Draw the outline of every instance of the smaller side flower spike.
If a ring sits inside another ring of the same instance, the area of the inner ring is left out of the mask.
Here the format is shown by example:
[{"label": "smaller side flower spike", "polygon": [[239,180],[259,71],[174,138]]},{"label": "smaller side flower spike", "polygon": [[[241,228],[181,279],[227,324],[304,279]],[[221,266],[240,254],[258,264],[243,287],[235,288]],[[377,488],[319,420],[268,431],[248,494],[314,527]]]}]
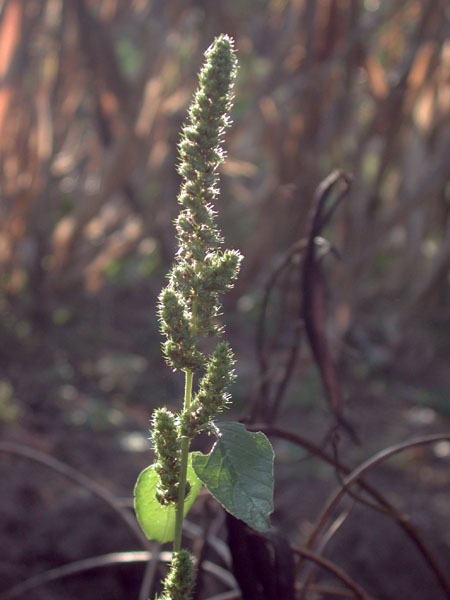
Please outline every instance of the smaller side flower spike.
[{"label": "smaller side flower spike", "polygon": [[203,294],[212,294],[217,302],[217,297],[233,287],[234,282],[238,274],[242,257],[240,253],[234,250],[219,251],[211,252],[205,257],[204,265],[202,269],[193,280],[192,286],[198,296],[203,300]]},{"label": "smaller side flower spike", "polygon": [[178,438],[176,419],[172,412],[164,407],[155,410],[153,414],[152,423],[153,427],[152,436],[153,446],[157,461],[153,464],[159,477],[156,496],[159,502],[164,505],[175,504],[178,498],[178,490],[180,474],[180,442]]},{"label": "smaller side flower spike", "polygon": [[193,580],[193,569],[191,557],[187,550],[181,549],[180,551],[173,553],[170,570],[168,575],[164,582],[164,591],[160,600],[189,600],[192,598]]},{"label": "smaller side flower spike", "polygon": [[204,357],[200,351],[196,348],[196,340],[193,334],[189,319],[189,315],[181,303],[177,294],[169,285],[161,291],[158,308],[161,326],[161,331],[167,338],[163,345],[163,350],[167,363],[174,368],[181,370],[190,369],[195,371],[202,367],[204,363]]},{"label": "smaller side flower spike", "polygon": [[229,396],[226,392],[227,388],[234,379],[235,375],[233,370],[234,360],[233,354],[227,342],[220,342],[216,347],[207,365],[205,374],[200,381],[199,385],[199,389],[190,406],[189,409],[183,411],[180,419],[180,431],[182,436],[192,437],[206,428],[217,412],[223,410],[227,405],[229,400]]}]

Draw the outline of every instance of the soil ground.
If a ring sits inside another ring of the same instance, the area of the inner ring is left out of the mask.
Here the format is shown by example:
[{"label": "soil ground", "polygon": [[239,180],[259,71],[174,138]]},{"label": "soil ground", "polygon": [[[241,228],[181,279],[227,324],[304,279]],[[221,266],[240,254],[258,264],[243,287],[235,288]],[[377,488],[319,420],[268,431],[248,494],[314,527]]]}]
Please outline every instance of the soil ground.
[{"label": "soil ground", "polygon": [[[155,297],[152,289],[141,289],[87,305],[64,325],[45,325],[22,340],[8,332],[3,332],[2,370],[3,416],[0,441],[18,443],[47,454],[71,466],[125,501],[130,500],[137,474],[151,462],[146,429],[153,407],[163,403],[175,406],[183,385],[161,362],[153,307],[143,307],[142,297]],[[135,537],[110,507],[86,490],[39,463],[1,451],[0,456],[0,594],[31,577],[73,561],[104,554],[141,549]],[[347,413],[361,440],[359,447],[342,435],[339,454],[343,462],[355,466],[384,447],[424,434],[450,431],[450,410],[443,390],[448,389],[447,357],[435,354],[425,370],[405,361],[395,373],[347,373]],[[335,516],[349,512],[323,553],[357,580],[376,600],[440,600],[445,597],[416,548],[392,519],[346,497]],[[371,471],[367,479],[410,519],[423,536],[447,573],[450,562],[450,443],[442,442],[402,453]],[[285,441],[273,440],[277,456],[274,525],[295,544],[303,544],[328,496],[339,485],[334,470]],[[87,571],[49,583],[19,596],[28,600],[86,600],[138,598],[144,568],[142,564],[124,564]],[[305,375],[293,381],[279,424],[319,444],[331,423],[319,391]],[[247,340],[237,338],[240,326],[229,329],[238,359],[242,355],[239,383],[235,387],[235,413],[226,417],[238,417],[251,388],[255,368],[248,346],[252,333],[249,325]],[[226,590],[211,579],[204,588],[204,594]],[[319,574],[321,583],[341,585],[326,574]],[[200,511],[194,508],[189,519],[202,523]],[[219,510],[208,504],[210,513]]]}]

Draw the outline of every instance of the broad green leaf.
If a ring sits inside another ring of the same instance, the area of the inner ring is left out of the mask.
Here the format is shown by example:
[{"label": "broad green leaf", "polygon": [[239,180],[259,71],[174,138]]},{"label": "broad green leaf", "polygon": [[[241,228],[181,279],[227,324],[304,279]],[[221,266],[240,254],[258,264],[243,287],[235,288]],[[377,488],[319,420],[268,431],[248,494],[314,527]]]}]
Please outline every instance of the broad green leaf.
[{"label": "broad green leaf", "polygon": [[271,444],[265,435],[261,432],[253,433],[248,432],[242,424],[231,422],[214,423],[218,431],[218,438],[210,453],[206,455],[199,452],[192,452],[192,467],[199,478],[212,494],[228,512],[240,519],[257,531],[267,531],[270,527],[270,515],[273,510],[273,468],[274,454]]},{"label": "broad green leaf", "polygon": [[[134,491],[134,502],[136,515],[140,525],[149,540],[155,540],[161,543],[172,542],[174,538],[176,513],[175,506],[171,505],[167,506],[160,504],[156,497],[156,488],[158,480],[153,464],[142,471],[139,476]],[[188,464],[187,479],[190,484],[190,491],[185,500],[184,509],[184,515],[186,515],[196,498],[200,490],[201,482],[196,475],[192,467],[192,458],[190,453]]]}]

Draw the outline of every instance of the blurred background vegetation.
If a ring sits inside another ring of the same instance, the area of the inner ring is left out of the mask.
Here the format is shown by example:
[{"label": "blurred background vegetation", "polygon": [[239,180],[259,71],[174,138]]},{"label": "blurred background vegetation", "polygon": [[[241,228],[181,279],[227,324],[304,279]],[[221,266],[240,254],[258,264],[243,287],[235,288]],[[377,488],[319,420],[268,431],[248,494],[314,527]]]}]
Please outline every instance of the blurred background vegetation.
[{"label": "blurred background vegetation", "polygon": [[333,168],[341,168],[354,177],[350,195],[326,232],[341,254],[341,260],[327,259],[329,335],[336,358],[357,367],[359,377],[374,368],[399,367],[425,372],[434,358],[449,349],[450,186],[450,136],[449,132],[450,74],[449,10],[446,1],[432,0],[231,0],[227,2],[124,0],[4,0],[0,4],[0,78],[1,199],[0,216],[0,359],[7,369],[1,383],[1,415],[11,419],[24,404],[46,402],[35,385],[57,383],[62,402],[71,404],[81,388],[96,380],[95,395],[115,393],[122,398],[145,392],[134,385],[160,350],[154,315],[155,299],[173,255],[175,241],[172,221],[177,212],[177,143],[204,50],[219,31],[235,36],[240,62],[233,127],[226,145],[229,157],[222,170],[221,225],[228,240],[245,254],[243,273],[226,307],[232,321],[252,328],[260,308],[261,290],[270,272],[290,246],[303,237],[315,187]]},{"label": "blurred background vegetation", "polygon": [[[0,0],[0,427],[11,437],[34,444],[98,475],[92,460],[108,462],[98,446],[79,446],[75,454],[64,446],[77,429],[90,432],[116,431],[122,448],[139,452],[148,449],[145,429],[154,404],[176,404],[181,384],[163,364],[154,305],[175,251],[173,220],[178,211],[177,143],[203,54],[215,35],[225,32],[235,37],[240,65],[232,127],[226,142],[228,158],[222,168],[219,220],[228,246],[238,248],[245,256],[241,277],[225,303],[225,318],[238,361],[239,381],[233,389],[238,413],[243,409],[257,373],[253,347],[265,284],[288,250],[306,235],[315,188],[336,167],[352,175],[350,194],[335,213],[324,234],[340,255],[323,258],[327,306],[326,333],[342,378],[362,389],[370,382],[371,397],[386,398],[386,382],[395,381],[394,391],[408,400],[410,423],[434,426],[436,412],[448,417],[450,378],[450,226],[450,11],[446,0],[58,0]],[[303,350],[295,372],[298,384],[286,400],[287,409],[323,405],[319,380],[309,353]],[[400,431],[390,418],[373,435],[375,448],[384,425],[393,427],[392,440]],[[129,494],[138,469],[125,475],[123,492]],[[113,456],[104,481],[116,476]],[[440,457],[449,457],[450,448],[443,444]],[[363,419],[377,419],[369,408]]]}]

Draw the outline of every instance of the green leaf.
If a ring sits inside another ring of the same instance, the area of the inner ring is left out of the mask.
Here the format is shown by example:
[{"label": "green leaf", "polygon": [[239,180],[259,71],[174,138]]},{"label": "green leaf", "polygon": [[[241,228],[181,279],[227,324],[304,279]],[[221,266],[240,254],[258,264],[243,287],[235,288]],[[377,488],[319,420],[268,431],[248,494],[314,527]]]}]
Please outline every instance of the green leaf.
[{"label": "green leaf", "polygon": [[[134,500],[135,510],[138,521],[146,536],[150,540],[155,540],[161,543],[173,541],[175,530],[175,526],[176,510],[174,505],[163,505],[156,499],[156,488],[158,481],[158,476],[152,464],[142,471],[139,476],[134,491]],[[187,480],[190,484],[190,490],[185,500],[184,507],[184,515],[186,515],[196,498],[200,490],[201,482],[196,475],[192,467],[192,458],[190,453],[188,463]]]},{"label": "green leaf", "polygon": [[270,515],[273,510],[273,468],[274,454],[272,446],[266,436],[262,432],[254,433],[248,432],[242,424],[231,422],[214,423],[218,431],[218,438],[210,453],[206,455],[199,452],[192,452],[192,466],[198,477],[223,507],[234,516],[240,519],[257,531],[267,531],[270,527]]}]

